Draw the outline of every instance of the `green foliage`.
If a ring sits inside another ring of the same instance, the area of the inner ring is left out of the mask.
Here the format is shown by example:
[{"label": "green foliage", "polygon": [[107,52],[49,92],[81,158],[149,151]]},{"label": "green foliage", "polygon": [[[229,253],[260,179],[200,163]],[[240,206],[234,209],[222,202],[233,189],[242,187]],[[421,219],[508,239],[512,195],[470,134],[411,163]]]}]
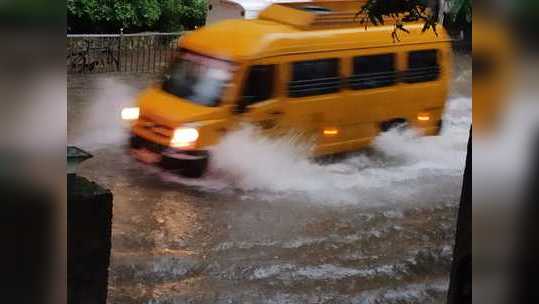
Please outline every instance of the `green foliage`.
[{"label": "green foliage", "polygon": [[206,15],[206,0],[185,0],[181,1],[177,0],[161,0],[162,4],[161,8],[162,12],[159,22],[158,29],[161,31],[175,31],[183,29],[189,30],[204,24]]},{"label": "green foliage", "polygon": [[182,17],[184,27],[188,29],[193,29],[198,26],[204,25],[207,12],[207,4],[205,0],[189,0],[183,2],[188,2],[188,4],[184,6]]},{"label": "green foliage", "polygon": [[[433,1],[423,0],[369,0],[356,15],[361,17],[360,22],[366,26],[370,23],[376,26],[384,23],[384,17],[389,17],[395,19],[395,28],[392,34],[394,41],[399,41],[398,31],[409,32],[405,27],[406,23],[419,21],[423,22],[423,32],[432,29],[436,34],[437,24],[437,14],[431,9],[429,9],[429,1],[431,5]],[[471,23],[472,9],[471,0],[448,0],[451,9],[450,14],[453,22],[464,22]]]},{"label": "green foliage", "polygon": [[182,13],[183,7],[180,1],[174,0],[162,0],[162,4],[161,7],[162,13],[158,22],[158,28],[165,32],[170,32],[178,30],[183,28],[182,23]]},{"label": "green foliage", "polygon": [[68,32],[118,32],[123,28],[125,32],[148,31],[175,31],[183,29],[184,27],[189,29],[204,24],[206,9],[206,4],[205,0],[67,0]]},{"label": "green foliage", "polygon": [[450,10],[450,17],[451,17],[453,21],[455,21],[460,18],[462,18],[468,22],[469,23],[471,23],[472,13],[472,5],[471,0],[451,0],[450,2],[449,0]]},{"label": "green foliage", "polygon": [[395,20],[395,26],[392,35],[394,42],[399,40],[398,32],[400,31],[408,33],[408,31],[405,27],[405,23],[421,21],[424,22],[423,32],[432,29],[436,34],[437,16],[429,10],[428,1],[424,0],[369,0],[356,15],[361,16],[360,23],[366,26],[370,23],[376,26],[377,25],[384,24],[384,17],[389,17]]}]

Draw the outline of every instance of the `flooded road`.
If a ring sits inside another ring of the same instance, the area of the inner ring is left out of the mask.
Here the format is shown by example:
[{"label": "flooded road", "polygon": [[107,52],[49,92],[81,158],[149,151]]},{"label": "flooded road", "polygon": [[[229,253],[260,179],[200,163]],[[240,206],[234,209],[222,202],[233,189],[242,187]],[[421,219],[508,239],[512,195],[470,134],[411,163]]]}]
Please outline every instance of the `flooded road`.
[{"label": "flooded road", "polygon": [[258,140],[252,130],[244,129],[230,136],[215,149],[216,159],[208,176],[201,180],[184,179],[134,161],[125,151],[126,131],[118,119],[119,108],[131,103],[137,91],[152,81],[152,75],[102,75],[70,78],[68,94],[68,141],[92,152],[95,157],[82,165],[80,174],[110,189],[114,193],[113,246],[109,287],[109,303],[352,303],[364,304],[385,303],[444,303],[448,280],[457,210],[471,113],[471,64],[469,58],[459,58],[453,92],[448,104],[442,136],[421,138],[411,132],[382,134],[370,149],[328,164],[315,163],[286,141]]}]

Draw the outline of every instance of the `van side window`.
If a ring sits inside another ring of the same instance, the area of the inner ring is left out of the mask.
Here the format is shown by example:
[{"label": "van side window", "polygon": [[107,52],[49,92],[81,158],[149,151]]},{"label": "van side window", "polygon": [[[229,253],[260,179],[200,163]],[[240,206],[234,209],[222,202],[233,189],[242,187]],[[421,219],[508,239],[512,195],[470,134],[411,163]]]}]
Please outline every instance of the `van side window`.
[{"label": "van side window", "polygon": [[363,89],[368,89],[389,86],[395,84],[397,80],[397,72],[395,68],[395,54],[384,54],[382,55],[375,55],[361,56],[353,58],[353,71],[351,76],[348,81],[349,87],[356,90]]},{"label": "van side window", "polygon": [[341,83],[341,79],[339,75],[339,59],[336,58],[319,60],[295,62],[292,65],[292,79],[289,83],[288,88],[288,95],[291,97],[301,97],[328,94],[340,91]]},{"label": "van side window", "polygon": [[421,51],[413,51],[409,53],[408,58],[408,70],[404,73],[402,81],[409,83],[413,83],[433,81],[438,79],[440,75],[440,67],[438,61],[438,50],[423,50]]},{"label": "van side window", "polygon": [[242,101],[244,102],[245,106],[270,99],[273,95],[274,90],[275,70],[275,65],[256,65],[251,67],[248,73],[247,79],[243,90]]}]

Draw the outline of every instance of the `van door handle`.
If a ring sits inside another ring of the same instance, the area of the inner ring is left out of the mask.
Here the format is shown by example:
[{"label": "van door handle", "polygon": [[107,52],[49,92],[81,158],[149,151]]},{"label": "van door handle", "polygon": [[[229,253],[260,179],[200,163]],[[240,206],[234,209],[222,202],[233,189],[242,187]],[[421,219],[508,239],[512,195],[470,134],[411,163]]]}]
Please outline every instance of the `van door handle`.
[{"label": "van door handle", "polygon": [[281,111],[271,111],[273,112],[268,112],[267,114],[275,116],[282,115],[285,113]]}]

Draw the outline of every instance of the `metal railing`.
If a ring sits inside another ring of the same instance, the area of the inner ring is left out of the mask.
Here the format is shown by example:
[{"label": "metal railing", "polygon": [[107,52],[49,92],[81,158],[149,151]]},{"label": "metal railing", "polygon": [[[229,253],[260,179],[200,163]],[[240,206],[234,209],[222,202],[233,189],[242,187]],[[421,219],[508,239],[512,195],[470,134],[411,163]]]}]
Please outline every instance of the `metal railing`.
[{"label": "metal railing", "polygon": [[171,62],[178,47],[178,41],[182,35],[181,31],[178,33],[153,33],[131,34],[95,34],[67,35],[67,56],[66,65],[68,73],[108,73],[112,72],[145,73],[160,72]]}]

